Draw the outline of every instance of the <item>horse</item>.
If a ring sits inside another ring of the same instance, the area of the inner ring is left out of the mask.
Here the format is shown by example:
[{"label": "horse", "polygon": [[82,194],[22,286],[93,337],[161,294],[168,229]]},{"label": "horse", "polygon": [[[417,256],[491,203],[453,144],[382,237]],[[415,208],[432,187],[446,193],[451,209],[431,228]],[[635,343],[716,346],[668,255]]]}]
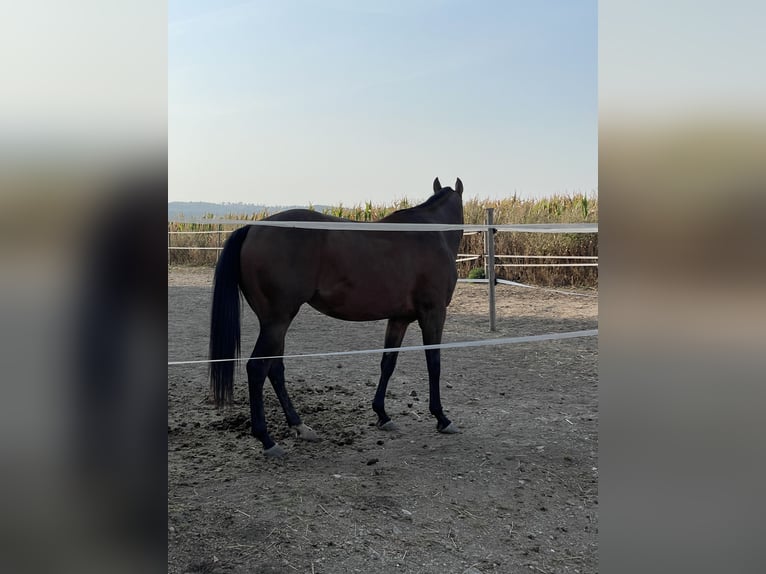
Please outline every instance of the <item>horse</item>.
[{"label": "horse", "polygon": [[[235,230],[227,240],[215,268],[209,350],[210,370],[211,393],[219,407],[232,402],[234,363],[231,359],[240,353],[240,292],[259,320],[260,332],[246,368],[248,384],[252,435],[261,442],[266,457],[281,458],[286,452],[268,433],[263,404],[263,386],[268,376],[289,424],[300,440],[319,441],[319,437],[298,415],[285,388],[285,369],[282,358],[264,358],[283,356],[286,332],[304,302],[327,316],[348,321],[386,320],[385,349],[399,348],[409,325],[417,320],[424,345],[440,344],[446,315],[457,281],[455,261],[463,231],[372,231],[293,228],[249,225]],[[433,195],[415,207],[398,210],[378,221],[382,223],[463,224],[462,182],[458,177],[455,188],[442,187],[437,177],[433,183]],[[444,414],[440,397],[440,350],[425,350],[429,384],[429,411],[437,419],[436,431],[451,434],[459,430]],[[396,425],[386,413],[384,404],[387,385],[397,363],[398,351],[385,351],[380,364],[380,377],[372,405],[379,430],[396,430]],[[304,209],[291,209],[268,217],[266,221],[350,222],[344,219]]]}]

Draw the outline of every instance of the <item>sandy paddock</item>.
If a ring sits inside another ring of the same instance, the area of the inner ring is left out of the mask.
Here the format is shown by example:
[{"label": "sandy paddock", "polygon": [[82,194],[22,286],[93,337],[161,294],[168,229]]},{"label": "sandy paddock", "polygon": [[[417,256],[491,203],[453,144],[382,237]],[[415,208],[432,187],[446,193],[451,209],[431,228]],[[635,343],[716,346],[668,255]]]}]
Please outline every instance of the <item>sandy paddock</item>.
[{"label": "sandy paddock", "polygon": [[[238,370],[234,406],[220,413],[209,403],[205,365],[168,367],[168,571],[176,573],[331,573],[596,572],[598,529],[597,482],[597,337],[516,345],[447,350],[442,352],[442,400],[447,414],[462,430],[458,435],[439,435],[428,411],[427,372],[422,352],[402,353],[389,387],[386,408],[400,429],[391,433],[375,429],[371,403],[378,377],[379,355],[286,360],[288,389],[299,413],[322,437],[321,443],[304,443],[292,437],[270,386],[266,387],[266,413],[272,435],[289,453],[283,461],[266,460],[250,432],[245,368]],[[448,313],[444,342],[597,328],[598,300],[505,286],[497,286],[497,333],[489,334],[486,285],[459,284]],[[168,360],[206,358],[212,269],[172,268],[168,276]],[[384,322],[354,323],[332,320],[304,306],[287,335],[287,354],[383,347]],[[243,317],[243,353],[249,353],[257,336],[257,321],[248,308]],[[404,346],[421,343],[416,323],[409,329]]]}]

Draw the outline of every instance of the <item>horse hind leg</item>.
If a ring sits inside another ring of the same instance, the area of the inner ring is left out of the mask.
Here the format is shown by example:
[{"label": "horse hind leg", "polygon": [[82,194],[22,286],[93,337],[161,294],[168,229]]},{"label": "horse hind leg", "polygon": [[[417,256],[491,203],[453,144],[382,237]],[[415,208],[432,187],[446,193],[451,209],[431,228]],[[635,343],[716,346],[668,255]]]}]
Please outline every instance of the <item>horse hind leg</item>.
[{"label": "horse hind leg", "polygon": [[[440,349],[430,349],[425,351],[429,382],[429,409],[431,413],[437,420],[437,430],[442,433],[451,434],[459,432],[458,427],[447,418],[443,411],[440,396]],[[441,344],[443,327],[446,315],[446,309],[434,309],[419,318],[419,322],[422,332],[424,345]]]},{"label": "horse hind leg", "polygon": [[271,371],[272,367],[277,359],[254,359],[254,357],[265,357],[282,355],[284,347],[284,338],[289,322],[283,323],[269,324],[262,322],[259,336],[247,366],[248,385],[251,415],[251,432],[263,445],[264,453],[267,457],[278,458],[284,457],[285,451],[272,438],[268,432],[264,410],[263,395],[263,389],[266,377]]},{"label": "horse hind leg", "polygon": [[262,443],[264,452],[267,456],[279,458],[285,454],[284,450],[274,441],[268,433],[263,404],[263,388],[268,368],[269,360],[254,360],[253,357],[264,356],[257,344],[247,364],[248,385],[251,417],[251,434]]},{"label": "horse hind leg", "polygon": [[[375,396],[372,405],[373,410],[378,415],[377,427],[383,430],[397,430],[396,424],[392,421],[385,411],[385,396],[388,383],[394,371],[398,356],[398,352],[385,352],[381,361],[381,374]],[[396,348],[400,347],[407,329],[411,321],[393,319],[389,319],[386,331],[384,348]]]},{"label": "horse hind leg", "polygon": [[277,396],[285,415],[288,426],[296,432],[298,438],[311,442],[316,442],[320,440],[319,437],[313,429],[302,422],[293,405],[290,398],[285,385],[284,368],[284,364],[282,359],[273,359],[268,376],[274,390]]}]

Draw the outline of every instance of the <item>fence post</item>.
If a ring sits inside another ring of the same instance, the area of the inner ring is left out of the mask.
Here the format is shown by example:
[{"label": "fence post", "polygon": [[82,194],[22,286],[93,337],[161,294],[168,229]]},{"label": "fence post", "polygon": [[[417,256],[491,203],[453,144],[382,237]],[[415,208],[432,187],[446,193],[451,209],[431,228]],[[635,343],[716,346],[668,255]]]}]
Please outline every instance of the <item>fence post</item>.
[{"label": "fence post", "polygon": [[170,230],[168,230],[168,266],[170,266],[171,250],[171,237]]},{"label": "fence post", "polygon": [[489,291],[489,309],[490,331],[495,333],[496,329],[495,287],[495,258],[494,231],[491,227],[493,223],[493,208],[486,208],[486,224],[490,227],[486,230],[485,239],[486,263],[486,277],[488,281]]}]

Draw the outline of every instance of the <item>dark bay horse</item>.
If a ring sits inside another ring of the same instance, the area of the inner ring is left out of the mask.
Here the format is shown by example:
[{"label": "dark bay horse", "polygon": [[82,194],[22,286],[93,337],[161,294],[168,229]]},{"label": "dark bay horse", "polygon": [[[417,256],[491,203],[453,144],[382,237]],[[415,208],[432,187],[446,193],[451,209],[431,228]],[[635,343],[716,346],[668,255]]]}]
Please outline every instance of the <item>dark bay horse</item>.
[{"label": "dark bay horse", "polygon": [[[240,353],[240,291],[259,319],[260,333],[251,357],[282,356],[287,329],[302,305],[307,303],[325,315],[348,321],[388,320],[384,348],[399,348],[408,326],[417,319],[425,345],[440,343],[446,314],[457,280],[455,261],[463,231],[358,231],[246,226],[235,231],[226,242],[215,271],[210,340],[210,359],[229,359]],[[259,359],[246,362],[253,435],[260,440],[267,456],[281,457],[285,452],[268,434],[263,405],[263,386],[268,375],[289,424],[303,440],[318,441],[316,433],[301,421],[286,392],[283,359]],[[463,223],[462,182],[457,178],[455,189],[442,187],[437,178],[433,183],[434,194],[422,204],[395,212],[379,221],[383,223]],[[440,354],[438,350],[425,350],[429,382],[429,410],[437,420],[437,431],[444,433],[457,433],[457,427],[444,415],[440,398]],[[398,352],[385,352],[381,362],[381,374],[372,406],[378,418],[377,426],[385,431],[396,428],[384,408],[386,388],[397,361]],[[212,391],[218,406],[232,401],[234,362],[211,362],[210,377]],[[274,221],[349,221],[297,208],[267,218]]]}]

